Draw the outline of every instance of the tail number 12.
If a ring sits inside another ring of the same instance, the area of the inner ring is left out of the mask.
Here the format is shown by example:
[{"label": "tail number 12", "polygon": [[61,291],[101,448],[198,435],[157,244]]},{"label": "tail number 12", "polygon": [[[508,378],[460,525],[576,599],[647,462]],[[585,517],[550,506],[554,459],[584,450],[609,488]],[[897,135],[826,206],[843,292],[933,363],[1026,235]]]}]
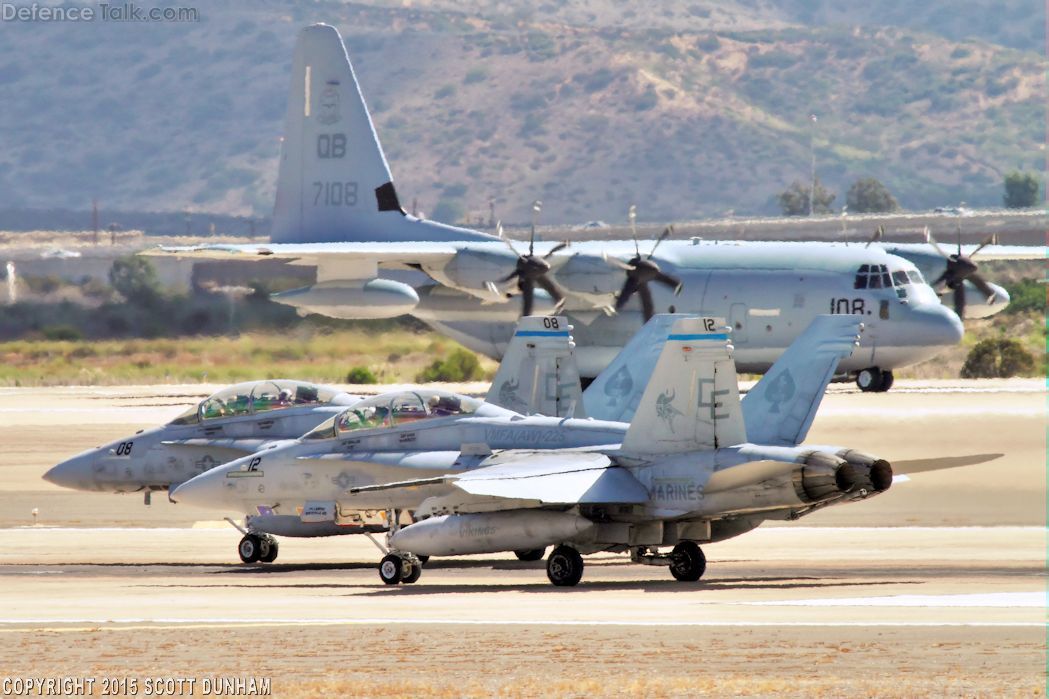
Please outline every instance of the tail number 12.
[{"label": "tail number 12", "polygon": [[314,193],[314,206],[355,206],[357,202],[357,192],[358,186],[356,182],[329,182],[313,181]]}]

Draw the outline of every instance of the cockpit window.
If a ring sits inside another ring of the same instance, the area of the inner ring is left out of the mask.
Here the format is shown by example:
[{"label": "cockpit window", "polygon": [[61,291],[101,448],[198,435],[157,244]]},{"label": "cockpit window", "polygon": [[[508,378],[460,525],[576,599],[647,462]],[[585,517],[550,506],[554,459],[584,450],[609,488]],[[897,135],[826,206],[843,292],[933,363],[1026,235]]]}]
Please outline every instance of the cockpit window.
[{"label": "cockpit window", "polygon": [[316,440],[331,439],[336,436],[335,423],[337,418],[333,417],[324,422],[302,437],[303,440]]},{"label": "cockpit window", "polygon": [[193,406],[172,420],[169,424],[176,425],[186,425],[197,424],[199,421],[199,406]]},{"label": "cockpit window", "polygon": [[[916,271],[898,270],[890,272],[886,265],[865,265],[860,266],[855,277],[854,288],[859,289],[883,289],[895,288],[900,297],[906,296],[906,291],[902,288],[911,283],[923,283],[920,276]],[[914,280],[917,274],[917,281]]]},{"label": "cockpit window", "polygon": [[211,419],[260,413],[297,406],[330,403],[334,400],[337,394],[334,390],[308,383],[284,380],[245,383],[228,387],[205,399],[199,406],[198,413],[200,419]]},{"label": "cockpit window", "polygon": [[365,429],[392,427],[440,417],[473,414],[481,404],[480,401],[448,392],[433,390],[418,390],[398,393],[380,395],[361,402],[340,414],[335,422],[337,433],[342,433]]}]

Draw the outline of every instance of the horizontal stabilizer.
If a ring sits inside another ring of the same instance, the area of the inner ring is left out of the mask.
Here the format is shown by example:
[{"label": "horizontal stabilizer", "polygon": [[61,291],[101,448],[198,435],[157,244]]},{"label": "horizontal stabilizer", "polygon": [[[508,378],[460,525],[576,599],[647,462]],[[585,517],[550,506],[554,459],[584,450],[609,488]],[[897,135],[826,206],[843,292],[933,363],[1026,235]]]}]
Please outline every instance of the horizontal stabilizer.
[{"label": "horizontal stabilizer", "polygon": [[894,474],[904,475],[968,466],[984,463],[998,459],[1005,455],[1000,453],[988,453],[971,455],[910,460],[893,461],[891,465]]}]

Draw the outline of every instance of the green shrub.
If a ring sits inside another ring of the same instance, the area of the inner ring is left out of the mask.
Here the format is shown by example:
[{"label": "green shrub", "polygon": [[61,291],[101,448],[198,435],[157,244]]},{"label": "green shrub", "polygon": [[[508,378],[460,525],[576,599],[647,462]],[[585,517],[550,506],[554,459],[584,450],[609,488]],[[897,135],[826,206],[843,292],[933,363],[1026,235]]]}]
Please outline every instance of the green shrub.
[{"label": "green shrub", "polygon": [[970,352],[961,370],[961,377],[966,379],[977,378],[1007,378],[1018,374],[1029,375],[1034,371],[1035,359],[1018,341],[1007,338],[981,340]]},{"label": "green shrub", "polygon": [[77,328],[67,325],[57,325],[55,326],[48,326],[41,329],[41,333],[45,339],[56,341],[75,341],[83,339],[82,333]]},{"label": "green shrub", "polygon": [[483,379],[484,373],[475,354],[463,349],[456,349],[447,358],[435,360],[415,377],[418,382],[458,382]]},{"label": "green shrub", "polygon": [[1046,308],[1046,299],[1047,285],[1038,280],[1025,279],[1012,283],[1007,283],[1003,285],[1010,296],[1010,302],[1005,312],[1009,314],[1017,314],[1032,311],[1044,312]]},{"label": "green shrub", "polygon": [[353,366],[347,374],[345,382],[351,384],[374,384],[378,383],[378,379],[369,367]]}]

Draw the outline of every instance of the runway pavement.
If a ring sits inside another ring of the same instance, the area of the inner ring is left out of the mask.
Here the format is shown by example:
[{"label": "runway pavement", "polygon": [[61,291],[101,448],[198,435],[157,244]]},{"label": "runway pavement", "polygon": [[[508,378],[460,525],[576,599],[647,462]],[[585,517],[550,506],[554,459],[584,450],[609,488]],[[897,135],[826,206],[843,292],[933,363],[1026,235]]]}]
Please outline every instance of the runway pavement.
[{"label": "runway pavement", "polygon": [[[746,694],[808,696],[1033,696],[1045,691],[1045,395],[1042,381],[904,384],[887,395],[865,395],[836,386],[817,419],[810,442],[847,444],[894,460],[975,453],[1004,453],[989,464],[915,475],[872,501],[825,510],[795,523],[763,527],[743,537],[705,547],[709,569],[699,584],[676,583],[665,568],[632,565],[625,556],[591,555],[580,587],[566,590],[548,585],[543,565],[496,555],[432,560],[415,585],[386,587],[374,569],[380,553],[363,537],[283,541],[277,564],[246,566],[236,563],[237,532],[210,513],[160,502],[146,509],[137,497],[70,493],[38,480],[43,470],[70,453],[172,417],[205,388],[0,390],[0,675],[167,676],[257,675],[271,678],[276,696],[465,696]],[[31,507],[40,509],[38,524],[31,524]]]}]

